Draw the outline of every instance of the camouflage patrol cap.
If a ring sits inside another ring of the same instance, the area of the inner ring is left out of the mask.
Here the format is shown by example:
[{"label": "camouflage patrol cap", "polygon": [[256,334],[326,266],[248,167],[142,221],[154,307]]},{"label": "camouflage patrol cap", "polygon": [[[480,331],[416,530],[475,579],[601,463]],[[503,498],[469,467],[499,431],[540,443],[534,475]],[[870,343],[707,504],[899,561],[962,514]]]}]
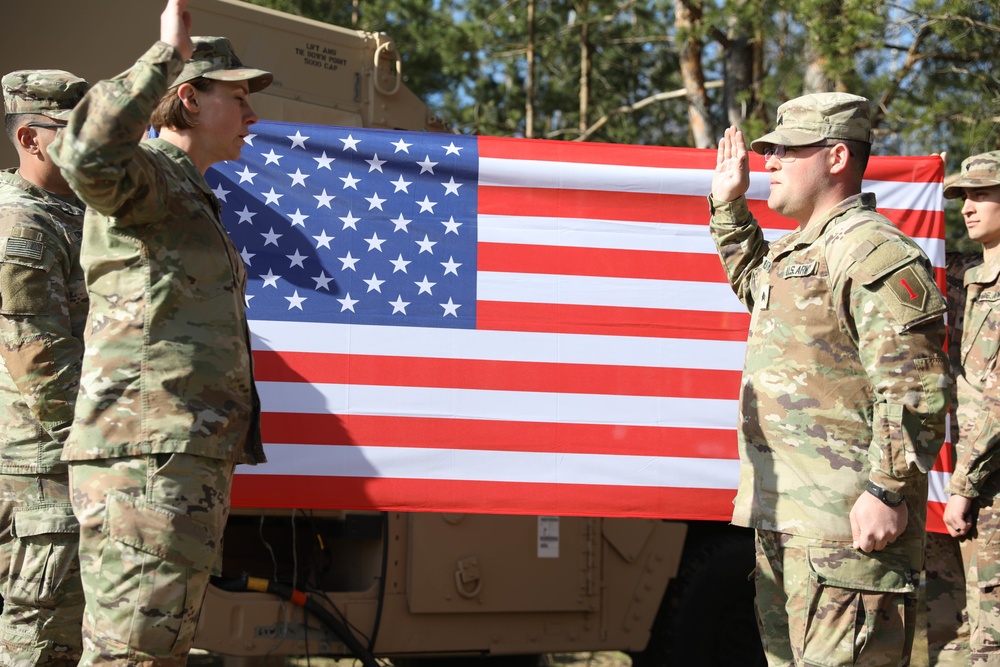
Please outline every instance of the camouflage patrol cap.
[{"label": "camouflage patrol cap", "polygon": [[274,75],[262,70],[245,67],[236,55],[229,40],[224,37],[215,37],[198,36],[192,37],[194,51],[178,78],[174,81],[173,87],[200,77],[222,81],[248,81],[250,93],[261,91],[272,83]]},{"label": "camouflage patrol cap", "polygon": [[1000,150],[969,156],[962,163],[960,173],[952,175],[945,179],[944,197],[950,200],[964,195],[964,188],[991,187],[1000,185]]},{"label": "camouflage patrol cap", "polygon": [[751,142],[752,151],[762,154],[772,145],[805,146],[829,139],[854,140],[871,143],[873,139],[870,120],[869,103],[866,98],[846,93],[815,93],[789,100],[777,108],[777,126],[775,130]]},{"label": "camouflage patrol cap", "polygon": [[5,75],[0,80],[2,86],[5,111],[7,115],[24,114],[38,114],[59,120],[65,120],[89,88],[89,84],[85,80],[65,71],[59,70],[46,69],[42,70],[18,70]]}]

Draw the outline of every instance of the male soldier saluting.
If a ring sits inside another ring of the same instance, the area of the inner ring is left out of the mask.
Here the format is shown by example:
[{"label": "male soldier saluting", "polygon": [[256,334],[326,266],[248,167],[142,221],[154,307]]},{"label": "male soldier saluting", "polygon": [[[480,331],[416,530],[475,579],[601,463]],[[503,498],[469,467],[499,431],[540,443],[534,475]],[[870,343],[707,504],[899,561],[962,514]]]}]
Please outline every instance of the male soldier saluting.
[{"label": "male soldier saluting", "polygon": [[48,156],[48,148],[89,85],[82,79],[61,70],[14,71],[2,78],[6,131],[17,150],[20,168],[0,172],[0,357],[0,519],[0,592],[5,600],[0,620],[0,665],[76,665],[81,653],[81,622],[84,604],[77,553],[79,530],[70,502],[67,465],[59,460],[72,421],[83,352],[83,332],[88,310],[87,292],[79,259],[84,208]]},{"label": "male soldier saluting", "polygon": [[961,345],[961,365],[957,369],[959,434],[957,446],[958,461],[947,489],[951,494],[943,516],[951,535],[963,538],[962,552],[967,572],[966,591],[970,630],[971,664],[976,665],[1000,665],[1000,509],[997,502],[1000,489],[1000,380],[997,367],[997,355],[1000,348],[1000,189],[1000,150],[968,157],[962,164],[961,173],[948,179],[944,194],[949,199],[965,197],[962,211],[970,238],[983,245],[983,263],[964,274],[967,297]]},{"label": "male soldier saluting", "polygon": [[924,556],[927,474],[943,442],[950,380],[944,345],[944,301],[934,282],[929,261],[917,246],[875,210],[875,196],[860,191],[872,139],[868,101],[859,96],[824,92],[794,99],[779,106],[777,130],[751,143],[754,151],[764,154],[770,182],[769,208],[798,222],[799,228],[769,243],[747,208],[748,156],[742,133],[732,126],[720,142],[711,198],[711,231],[733,289],[752,314],[742,386],[739,439],[742,470],[732,523],[756,528],[758,618],[769,665],[908,666],[916,623],[917,589]]}]

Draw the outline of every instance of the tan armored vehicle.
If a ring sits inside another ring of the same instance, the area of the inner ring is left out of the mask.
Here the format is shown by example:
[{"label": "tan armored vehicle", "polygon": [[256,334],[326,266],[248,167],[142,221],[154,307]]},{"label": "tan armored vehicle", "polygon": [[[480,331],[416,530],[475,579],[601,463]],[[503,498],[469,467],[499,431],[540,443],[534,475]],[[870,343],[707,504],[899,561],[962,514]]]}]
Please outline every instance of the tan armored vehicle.
[{"label": "tan armored vehicle", "polygon": [[[295,511],[235,508],[226,533],[224,570],[227,578],[208,593],[195,646],[225,655],[230,665],[272,664],[276,655],[364,656],[364,665],[374,664],[371,655],[440,666],[468,657],[524,656],[527,665],[546,653],[615,650],[632,652],[636,666],[763,665],[752,609],[752,536],[722,523],[630,519],[404,513]],[[190,0],[196,34],[226,35],[246,63],[274,72],[274,84],[252,101],[261,118],[335,125],[440,131],[445,127],[403,83],[399,53],[389,36],[335,27],[230,0]],[[0,67],[4,72],[24,68],[65,68],[93,82],[124,70],[155,41],[161,0],[50,0],[42,5],[19,1],[3,8],[5,26],[44,25],[44,40],[37,30],[7,30],[0,42]],[[15,164],[13,149],[2,141],[0,166]],[[310,593],[305,599],[292,588]]]}]

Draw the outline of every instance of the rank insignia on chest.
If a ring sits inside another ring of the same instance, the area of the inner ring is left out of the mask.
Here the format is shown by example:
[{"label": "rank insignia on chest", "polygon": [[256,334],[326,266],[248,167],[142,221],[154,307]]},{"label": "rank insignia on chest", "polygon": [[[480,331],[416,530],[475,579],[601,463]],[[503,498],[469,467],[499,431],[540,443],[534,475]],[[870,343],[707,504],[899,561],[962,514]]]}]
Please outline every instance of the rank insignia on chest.
[{"label": "rank insignia on chest", "polygon": [[760,310],[764,310],[768,308],[769,303],[770,285],[765,283],[760,287],[757,300],[757,304]]}]

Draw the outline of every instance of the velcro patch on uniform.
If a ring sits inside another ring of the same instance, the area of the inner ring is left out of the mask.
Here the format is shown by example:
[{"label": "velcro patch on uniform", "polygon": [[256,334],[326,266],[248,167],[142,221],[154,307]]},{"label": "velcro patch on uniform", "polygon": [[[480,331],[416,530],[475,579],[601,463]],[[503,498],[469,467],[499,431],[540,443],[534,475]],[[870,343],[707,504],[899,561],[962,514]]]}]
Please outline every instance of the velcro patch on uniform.
[{"label": "velcro patch on uniform", "polygon": [[818,263],[816,260],[808,263],[790,265],[785,268],[782,273],[783,278],[803,277],[811,275],[817,272]]},{"label": "velcro patch on uniform", "polygon": [[865,240],[859,244],[851,253],[851,255],[855,260],[860,261],[869,255],[877,246],[870,240]]},{"label": "velcro patch on uniform", "polygon": [[770,271],[772,265],[772,261],[768,258],[764,258],[762,261],[762,265],[764,270],[768,272]]},{"label": "velcro patch on uniform", "polygon": [[985,291],[980,294],[977,301],[981,302],[985,301],[990,302],[1000,300],[1000,290],[988,290],[990,291]]},{"label": "velcro patch on uniform", "polygon": [[15,237],[11,237],[7,239],[5,257],[12,258],[24,258],[36,260],[41,260],[44,254],[44,243],[28,239]]},{"label": "velcro patch on uniform", "polygon": [[866,271],[876,278],[880,277],[901,264],[911,259],[915,254],[907,245],[897,242],[886,242],[875,248],[862,262]]}]

